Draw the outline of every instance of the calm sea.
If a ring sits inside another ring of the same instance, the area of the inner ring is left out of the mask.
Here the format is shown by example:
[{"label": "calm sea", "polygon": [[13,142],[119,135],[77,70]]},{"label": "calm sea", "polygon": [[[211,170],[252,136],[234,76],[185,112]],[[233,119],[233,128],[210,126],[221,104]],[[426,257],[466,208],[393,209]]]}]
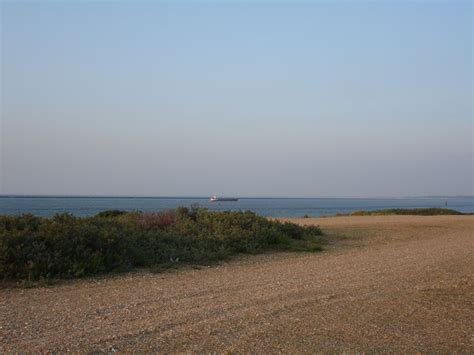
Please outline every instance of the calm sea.
[{"label": "calm sea", "polygon": [[250,210],[264,216],[282,217],[281,216],[295,217],[307,215],[311,216],[332,215],[339,212],[346,213],[358,210],[372,210],[390,208],[446,207],[463,212],[474,212],[474,197],[420,198],[400,198],[396,199],[376,198],[368,199],[350,198],[243,198],[236,202],[209,202],[208,198],[180,198],[138,197],[34,197],[0,196],[0,215],[14,215],[29,213],[40,216],[51,216],[57,213],[68,212],[78,216],[86,216],[93,215],[101,211],[111,209],[128,210],[139,210],[149,212],[164,210],[181,206],[188,207],[194,204],[213,210]]}]

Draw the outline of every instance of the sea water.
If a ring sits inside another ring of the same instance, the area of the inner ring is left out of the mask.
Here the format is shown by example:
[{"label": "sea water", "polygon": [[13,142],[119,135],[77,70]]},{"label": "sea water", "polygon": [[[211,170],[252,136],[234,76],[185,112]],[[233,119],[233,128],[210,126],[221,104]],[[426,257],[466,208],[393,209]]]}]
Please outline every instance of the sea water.
[{"label": "sea water", "polygon": [[30,213],[40,216],[50,216],[60,213],[67,212],[77,216],[89,216],[105,210],[114,209],[129,211],[136,210],[147,212],[155,212],[178,207],[186,207],[197,206],[207,208],[211,210],[234,210],[241,211],[250,210],[260,215],[276,217],[291,217],[331,215],[338,213],[348,213],[358,210],[373,210],[391,208],[431,208],[435,207],[448,208],[463,212],[474,212],[474,197],[441,197],[419,198],[280,198],[242,198],[235,202],[210,202],[207,197],[197,198],[143,197],[103,197],[45,196],[0,196],[0,215],[17,215],[25,213]]}]

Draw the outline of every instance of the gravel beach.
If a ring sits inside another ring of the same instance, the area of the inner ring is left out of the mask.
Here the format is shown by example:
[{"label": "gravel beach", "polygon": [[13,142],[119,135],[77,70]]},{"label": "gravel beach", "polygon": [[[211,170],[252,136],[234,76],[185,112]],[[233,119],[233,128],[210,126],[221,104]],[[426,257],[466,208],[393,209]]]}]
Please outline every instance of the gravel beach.
[{"label": "gravel beach", "polygon": [[0,352],[96,351],[211,352],[301,353],[354,351],[377,352],[448,352],[473,353],[474,285],[473,278],[474,216],[371,216],[289,219],[295,223],[320,225],[325,233],[326,249],[319,253],[271,253],[253,256],[241,256],[216,266],[183,269],[156,274],[141,272],[71,281],[48,287],[0,289]]}]

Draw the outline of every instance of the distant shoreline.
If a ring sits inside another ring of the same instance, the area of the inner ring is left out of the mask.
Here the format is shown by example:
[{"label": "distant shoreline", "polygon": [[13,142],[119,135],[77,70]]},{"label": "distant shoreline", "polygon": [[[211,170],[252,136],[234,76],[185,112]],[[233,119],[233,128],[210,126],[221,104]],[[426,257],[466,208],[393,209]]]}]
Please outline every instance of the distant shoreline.
[{"label": "distant shoreline", "polygon": [[[159,199],[180,200],[191,199],[208,200],[210,197],[196,196],[140,196],[126,195],[122,196],[100,195],[33,195],[0,194],[0,198],[40,198],[63,199]],[[447,199],[451,198],[467,199],[474,198],[474,196],[466,195],[456,195],[454,196],[421,196],[385,197],[239,197],[239,199],[285,199],[301,200],[314,199],[328,200],[329,199],[358,200],[383,200],[390,199],[394,200],[401,199]]]}]

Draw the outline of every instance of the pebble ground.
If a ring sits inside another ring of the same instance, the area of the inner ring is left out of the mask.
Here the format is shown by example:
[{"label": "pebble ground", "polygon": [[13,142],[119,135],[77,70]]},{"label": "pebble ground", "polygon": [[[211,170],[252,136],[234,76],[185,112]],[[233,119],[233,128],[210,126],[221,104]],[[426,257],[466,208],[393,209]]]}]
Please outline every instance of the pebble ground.
[{"label": "pebble ground", "polygon": [[254,256],[242,256],[220,265],[195,269],[189,268],[157,274],[144,272],[67,282],[55,286],[24,289],[16,288],[0,288],[0,352],[99,351],[205,352],[302,353],[327,352],[400,352],[473,353],[474,286],[473,277],[474,216],[446,216],[426,217],[404,216],[348,217],[293,219],[296,223],[321,225],[328,243],[321,253],[272,253]]}]

